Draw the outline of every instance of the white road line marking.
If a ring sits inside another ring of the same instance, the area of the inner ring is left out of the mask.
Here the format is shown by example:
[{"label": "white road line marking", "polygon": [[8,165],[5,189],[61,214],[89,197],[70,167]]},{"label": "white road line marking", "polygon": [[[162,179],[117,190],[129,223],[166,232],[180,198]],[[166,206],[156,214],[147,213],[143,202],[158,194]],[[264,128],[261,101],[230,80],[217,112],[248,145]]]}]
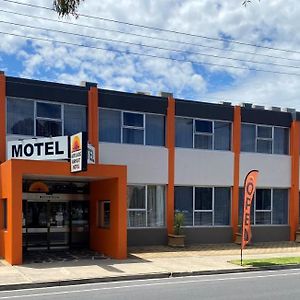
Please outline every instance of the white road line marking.
[{"label": "white road line marking", "polygon": [[[14,293],[27,291],[38,290],[56,289],[60,288],[60,289],[73,287],[77,287],[84,286],[84,287],[98,285],[118,284],[123,283],[132,283],[133,281],[138,282],[143,282],[169,280],[183,279],[190,278],[197,278],[201,277],[201,278],[221,276],[223,277],[229,275],[229,273],[223,273],[219,274],[213,274],[201,275],[179,276],[173,277],[153,278],[145,279],[129,280],[113,281],[101,282],[87,283],[83,283],[67,285],[60,285],[45,287],[27,288],[23,289],[11,290],[7,290],[1,291],[0,289],[0,294],[7,293]],[[281,270],[274,270],[252,271],[248,271],[247,274],[253,274],[251,273],[257,274],[262,273],[266,274],[267,273],[278,273],[278,271],[291,271],[289,272],[295,271],[299,271],[299,269],[295,268],[297,269]],[[238,272],[234,273],[231,273],[231,275],[236,275],[238,276],[244,274],[246,274],[242,272]],[[115,277],[111,277],[112,279]]]},{"label": "white road line marking", "polygon": [[272,274],[266,275],[247,276],[241,277],[215,278],[200,280],[178,281],[160,282],[156,283],[127,285],[123,286],[105,287],[90,289],[63,291],[44,293],[26,294],[20,295],[16,295],[0,297],[0,299],[11,299],[22,298],[51,296],[55,295],[74,294],[82,293],[99,291],[104,290],[111,290],[120,289],[135,288],[151,286],[167,285],[182,284],[180,285],[192,283],[214,282],[218,281],[241,280],[250,279],[265,278],[272,277],[291,276],[300,275],[300,271],[295,273]]}]

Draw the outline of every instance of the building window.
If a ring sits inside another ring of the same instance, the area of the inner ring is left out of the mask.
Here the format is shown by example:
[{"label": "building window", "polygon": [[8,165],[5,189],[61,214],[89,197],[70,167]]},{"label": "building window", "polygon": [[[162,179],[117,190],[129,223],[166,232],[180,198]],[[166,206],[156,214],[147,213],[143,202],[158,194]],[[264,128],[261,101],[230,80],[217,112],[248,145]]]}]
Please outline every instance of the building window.
[{"label": "building window", "polygon": [[[251,224],[260,225],[276,225],[280,224],[283,225],[288,224],[288,189],[257,189],[252,202],[251,211]],[[244,195],[244,189],[240,187],[239,206],[239,224],[243,223],[242,222],[243,207]]]},{"label": "building window", "polygon": [[216,150],[222,150],[231,151],[231,123],[223,121],[213,121],[176,117],[175,126],[176,136],[175,141],[176,147],[191,148],[203,149]]},{"label": "building window", "polygon": [[195,120],[194,127],[194,146],[195,148],[204,149],[212,149],[213,147],[213,122],[209,121],[197,120]]},{"label": "building window", "polygon": [[123,143],[134,144],[144,144],[144,114],[127,112],[123,112],[122,132],[123,142]]},{"label": "building window", "polygon": [[104,201],[100,200],[99,202],[98,200],[98,226],[101,228],[109,228],[110,226],[110,217],[111,211],[110,206],[111,208],[110,201],[106,200]]},{"label": "building window", "polygon": [[78,132],[86,131],[87,127],[86,114],[86,106],[53,103],[16,98],[7,98],[7,133],[10,134],[46,137],[52,136],[71,135]]},{"label": "building window", "polygon": [[182,212],[184,215],[184,226],[225,226],[230,224],[231,189],[228,187],[202,187],[180,186],[175,186],[175,212]]},{"label": "building window", "polygon": [[164,186],[154,185],[131,185],[127,187],[127,203],[128,225],[129,228],[147,227],[165,227],[165,190]]},{"label": "building window", "polygon": [[106,109],[100,109],[99,112],[99,140],[105,142],[120,143],[121,141],[121,112],[119,111],[110,110]]},{"label": "building window", "polygon": [[146,115],[146,145],[160,146],[164,146],[165,144],[165,117],[161,115],[147,114]]},{"label": "building window", "polygon": [[161,146],[165,146],[165,117],[161,115],[130,112],[124,112],[116,110],[106,109],[99,109],[99,141],[104,142],[121,143],[146,145]]},{"label": "building window", "polygon": [[281,127],[260,125],[250,124],[242,124],[241,139],[241,151],[248,152],[252,152],[274,154],[288,154],[289,142],[289,129]]},{"label": "building window", "polygon": [[10,134],[25,135],[34,136],[34,101],[27,100],[14,98],[7,98],[7,133]]},{"label": "building window", "polygon": [[85,106],[75,105],[69,105],[65,104],[64,107],[64,135],[68,135],[69,136],[75,134],[79,132],[83,132],[87,131],[87,109]]},{"label": "building window", "polygon": [[54,136],[61,136],[62,134],[62,106],[58,104],[47,103],[43,102],[37,102],[36,105],[36,136],[41,136],[45,137]]},{"label": "building window", "polygon": [[176,147],[191,148],[193,148],[193,121],[192,119],[182,118],[176,118],[175,127],[175,141]]}]

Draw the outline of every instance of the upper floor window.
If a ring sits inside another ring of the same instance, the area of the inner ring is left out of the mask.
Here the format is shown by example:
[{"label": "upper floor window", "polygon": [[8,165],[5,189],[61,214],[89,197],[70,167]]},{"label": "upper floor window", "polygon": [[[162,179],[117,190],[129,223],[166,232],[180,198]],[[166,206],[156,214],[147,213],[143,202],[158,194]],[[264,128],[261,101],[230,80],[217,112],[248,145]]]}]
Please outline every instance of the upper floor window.
[{"label": "upper floor window", "polygon": [[68,135],[68,136],[81,132],[87,131],[87,107],[85,106],[64,104],[64,135]]},{"label": "upper floor window", "polygon": [[15,98],[7,98],[7,133],[10,134],[47,137],[51,136],[70,135],[82,131],[86,131],[86,107],[84,106],[65,104],[61,104]]},{"label": "upper floor window", "polygon": [[250,152],[264,153],[275,154],[288,154],[289,140],[289,129],[287,128],[271,126],[260,125],[250,124],[242,124],[241,139],[241,151]]},{"label": "upper floor window", "polygon": [[193,148],[201,149],[218,150],[231,150],[231,123],[223,121],[214,121],[193,119],[178,117],[176,117],[175,132],[176,130],[176,147]]},{"label": "upper floor window", "polygon": [[164,146],[165,142],[165,117],[161,115],[129,112],[107,109],[99,109],[99,140],[105,142],[136,144],[145,145]]},{"label": "upper floor window", "polygon": [[58,136],[62,135],[62,105],[58,104],[47,103],[41,102],[36,102],[36,136],[41,136],[45,137],[54,136]]},{"label": "upper floor window", "polygon": [[144,144],[144,133],[145,129],[144,124],[144,114],[127,112],[123,112],[122,134],[123,139],[123,143],[136,144]]},{"label": "upper floor window", "polygon": [[7,101],[7,133],[12,134],[25,135],[34,136],[34,101],[20,99],[16,99],[8,98]]}]

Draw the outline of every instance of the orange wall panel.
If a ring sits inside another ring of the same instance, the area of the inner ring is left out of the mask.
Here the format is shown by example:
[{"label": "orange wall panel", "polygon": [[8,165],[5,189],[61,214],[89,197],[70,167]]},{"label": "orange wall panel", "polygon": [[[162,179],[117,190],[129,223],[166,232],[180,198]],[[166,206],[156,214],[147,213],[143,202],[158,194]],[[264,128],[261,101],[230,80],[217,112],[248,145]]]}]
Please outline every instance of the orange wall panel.
[{"label": "orange wall panel", "polygon": [[[109,179],[93,182],[91,183],[90,206],[90,243],[91,249],[101,252],[108,256],[119,259],[125,259],[127,256],[127,222],[126,199],[126,180],[118,179]],[[109,200],[111,212],[110,219],[110,228],[102,228],[98,227],[98,210],[99,201]]]},{"label": "orange wall panel", "polygon": [[290,240],[293,241],[295,240],[295,236],[299,225],[299,165],[300,143],[300,123],[297,121],[293,121],[291,126],[290,135],[290,144],[291,166],[291,181],[290,198],[289,213],[290,235]]},{"label": "orange wall panel", "polygon": [[88,139],[91,144],[95,147],[95,154],[96,163],[98,163],[99,159],[99,129],[98,125],[99,121],[98,114],[98,91],[97,87],[91,87],[89,91],[88,92]]},{"label": "orange wall panel", "polygon": [[232,195],[231,218],[231,223],[233,236],[233,240],[235,239],[235,235],[238,231],[238,219],[239,197],[239,180],[240,158],[241,136],[241,109],[239,106],[235,106],[234,109],[233,135],[233,141],[232,145],[234,154],[234,167]]},{"label": "orange wall panel", "polygon": [[169,234],[173,233],[174,229],[174,192],[175,170],[175,101],[173,97],[168,97],[167,121],[166,140],[166,145],[168,149],[168,174],[167,197],[167,227]]},{"label": "orange wall panel", "polygon": [[96,228],[96,219],[91,219],[92,226],[91,227],[93,234],[91,234],[93,244],[98,251],[103,250],[108,255],[115,258],[125,258],[127,254],[126,204],[126,194],[127,172],[126,166],[101,165],[97,164],[93,165],[89,165],[87,171],[74,174],[70,174],[70,164],[66,162],[32,161],[27,160],[10,160],[0,165],[0,198],[6,198],[8,202],[8,226],[6,231],[0,229],[0,255],[12,264],[22,264],[22,182],[24,175],[38,175],[55,176],[56,179],[69,177],[71,179],[75,177],[86,178],[95,182],[91,184],[91,214],[96,213],[96,207],[94,206],[98,199],[106,198],[108,197],[112,199],[112,225],[111,230],[104,232],[104,230]]}]

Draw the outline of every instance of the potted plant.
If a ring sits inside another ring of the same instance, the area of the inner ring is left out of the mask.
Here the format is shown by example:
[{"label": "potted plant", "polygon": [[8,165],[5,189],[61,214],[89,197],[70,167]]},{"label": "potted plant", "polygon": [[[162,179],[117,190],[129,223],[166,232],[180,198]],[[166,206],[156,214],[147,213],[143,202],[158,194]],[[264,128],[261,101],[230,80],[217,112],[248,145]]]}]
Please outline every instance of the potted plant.
[{"label": "potted plant", "polygon": [[172,247],[184,247],[185,235],[182,234],[182,227],[184,223],[184,214],[181,212],[176,212],[174,218],[174,234],[168,234],[168,245]]}]

